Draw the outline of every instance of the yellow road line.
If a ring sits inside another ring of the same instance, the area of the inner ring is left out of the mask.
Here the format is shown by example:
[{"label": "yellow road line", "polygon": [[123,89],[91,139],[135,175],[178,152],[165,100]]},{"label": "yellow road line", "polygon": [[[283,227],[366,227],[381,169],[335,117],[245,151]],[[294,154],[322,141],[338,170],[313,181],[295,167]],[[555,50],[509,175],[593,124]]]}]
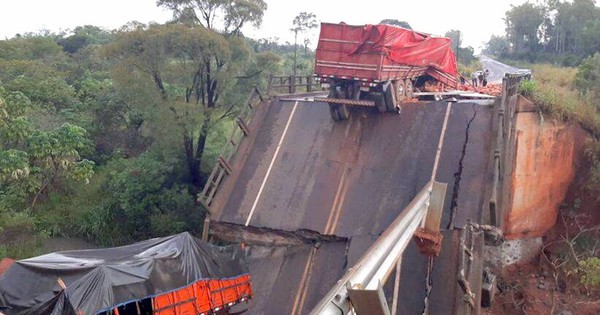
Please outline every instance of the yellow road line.
[{"label": "yellow road line", "polygon": [[[338,209],[335,209],[336,214],[335,215],[332,226],[330,228],[329,234],[333,235],[335,232],[337,225],[339,221],[339,217],[340,217],[345,200],[348,189],[348,182],[347,180],[344,182],[344,186],[342,190],[343,191],[338,203],[337,208]],[[344,173],[345,174],[348,170],[349,169],[345,168]]]},{"label": "yellow road line", "polygon": [[342,175],[338,184],[335,197],[334,196],[334,201],[331,207],[329,216],[324,230],[324,234],[328,234],[329,229],[333,219],[335,216],[335,212],[340,199],[339,198],[342,191],[346,176],[345,166],[344,164],[342,171]]},{"label": "yellow road line", "polygon": [[307,283],[307,279],[309,272],[316,250],[316,248],[313,248],[306,262],[303,274],[301,280],[299,284],[291,314],[292,315],[299,313],[303,306],[301,306],[304,302],[304,298],[305,298],[308,285]]}]

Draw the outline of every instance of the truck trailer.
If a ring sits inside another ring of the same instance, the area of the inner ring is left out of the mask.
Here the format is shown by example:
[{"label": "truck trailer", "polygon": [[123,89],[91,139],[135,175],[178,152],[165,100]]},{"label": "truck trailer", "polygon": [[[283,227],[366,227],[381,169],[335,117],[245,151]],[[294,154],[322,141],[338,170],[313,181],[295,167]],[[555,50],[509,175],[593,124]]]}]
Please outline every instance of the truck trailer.
[{"label": "truck trailer", "polygon": [[337,121],[348,119],[349,115],[348,106],[374,106],[381,112],[401,110],[401,101],[412,98],[415,87],[432,80],[451,88],[459,88],[456,58],[451,48],[452,43],[449,38],[437,37],[407,29],[389,25],[367,25],[357,26],[344,24],[322,23],[316,53],[314,73],[321,86],[329,90],[328,98],[320,98],[316,100],[328,103],[332,118]]}]

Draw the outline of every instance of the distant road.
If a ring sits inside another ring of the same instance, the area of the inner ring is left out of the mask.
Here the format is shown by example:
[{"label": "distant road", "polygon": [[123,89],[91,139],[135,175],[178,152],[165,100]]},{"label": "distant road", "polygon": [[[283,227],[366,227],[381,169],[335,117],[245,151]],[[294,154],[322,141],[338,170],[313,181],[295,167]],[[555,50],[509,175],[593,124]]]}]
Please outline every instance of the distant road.
[{"label": "distant road", "polygon": [[483,65],[484,69],[490,70],[490,74],[488,78],[488,82],[493,83],[501,83],[502,79],[506,73],[519,73],[530,72],[530,69],[521,69],[510,66],[499,62],[488,57],[484,55],[480,55],[479,58],[480,61]]}]

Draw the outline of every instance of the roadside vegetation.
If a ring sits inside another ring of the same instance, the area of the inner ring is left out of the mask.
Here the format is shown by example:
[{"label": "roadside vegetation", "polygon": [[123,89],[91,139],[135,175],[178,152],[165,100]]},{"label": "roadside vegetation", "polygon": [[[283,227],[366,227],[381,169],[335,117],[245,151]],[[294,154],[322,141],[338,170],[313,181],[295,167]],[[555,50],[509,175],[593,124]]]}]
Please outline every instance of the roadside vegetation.
[{"label": "roadside vegetation", "polygon": [[[158,4],[174,11],[174,20],[163,25],[132,22],[112,31],[88,25],[58,34],[45,31],[18,35],[10,39],[0,41],[0,257],[22,258],[40,254],[40,246],[45,239],[64,236],[82,238],[97,246],[116,246],[139,240],[186,231],[201,232],[205,210],[195,200],[232,129],[239,108],[254,85],[264,90],[267,74],[292,73],[294,45],[273,43],[266,39],[252,40],[244,37],[240,30],[244,24],[259,26],[266,6],[263,0],[233,1],[208,8],[195,1],[160,0]],[[297,72],[310,72],[313,53],[307,46],[301,50],[298,44]],[[203,19],[204,15],[218,16],[217,21]],[[304,32],[301,28],[298,38],[303,41]]]}]

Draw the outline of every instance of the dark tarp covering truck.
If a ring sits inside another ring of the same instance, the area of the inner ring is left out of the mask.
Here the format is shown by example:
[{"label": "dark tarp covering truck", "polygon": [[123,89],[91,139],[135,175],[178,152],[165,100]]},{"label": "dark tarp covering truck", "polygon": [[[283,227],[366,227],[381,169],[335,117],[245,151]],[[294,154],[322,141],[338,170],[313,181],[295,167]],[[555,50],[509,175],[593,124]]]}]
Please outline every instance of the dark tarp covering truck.
[{"label": "dark tarp covering truck", "polygon": [[252,297],[252,290],[244,253],[240,246],[219,247],[201,241],[186,233],[153,239],[126,246],[114,248],[58,252],[18,261],[11,266],[0,278],[0,311],[9,315],[16,314],[159,314],[163,315],[212,313],[225,310]]}]

